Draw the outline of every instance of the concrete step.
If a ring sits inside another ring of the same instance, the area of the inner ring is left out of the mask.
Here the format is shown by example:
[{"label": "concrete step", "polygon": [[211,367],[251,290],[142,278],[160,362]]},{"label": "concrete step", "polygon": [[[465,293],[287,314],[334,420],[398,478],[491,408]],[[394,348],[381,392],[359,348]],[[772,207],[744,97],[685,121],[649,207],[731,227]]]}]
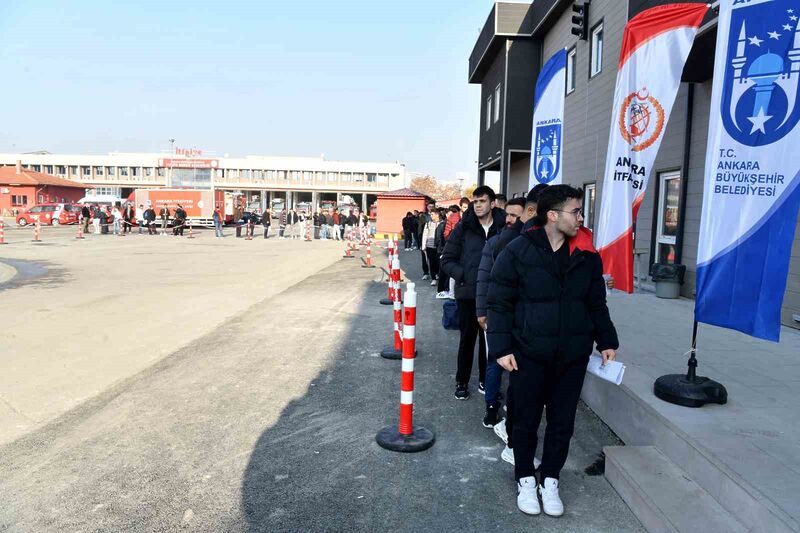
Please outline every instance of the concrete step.
[{"label": "concrete step", "polygon": [[[697,410],[672,405],[655,398],[652,392],[654,378],[631,364],[626,370],[625,379],[621,386],[616,386],[587,373],[582,394],[583,400],[620,438],[629,447],[642,447],[653,446],[751,532],[778,533],[800,532],[798,521],[761,490],[765,483],[781,484],[782,490],[792,492],[796,486],[794,474],[769,454],[745,445],[738,435],[724,429],[734,424],[724,408],[707,407]],[[715,428],[713,437],[698,438],[697,424],[709,424]],[[721,450],[726,450],[725,458],[720,455]]]},{"label": "concrete step", "polygon": [[730,533],[747,532],[746,528],[710,495],[693,481],[679,468],[653,446],[615,446],[604,448],[606,457],[605,476],[648,531],[653,532]]}]

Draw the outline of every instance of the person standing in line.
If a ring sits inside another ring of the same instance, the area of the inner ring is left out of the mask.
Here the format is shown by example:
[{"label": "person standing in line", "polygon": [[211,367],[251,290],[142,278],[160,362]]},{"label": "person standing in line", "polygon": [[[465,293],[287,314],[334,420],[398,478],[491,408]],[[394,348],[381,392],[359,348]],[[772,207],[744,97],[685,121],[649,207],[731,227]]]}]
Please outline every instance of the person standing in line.
[{"label": "person standing in line", "polygon": [[215,207],[212,217],[215,230],[215,238],[224,238],[223,232],[223,228],[221,215],[218,207]]},{"label": "person standing in line", "polygon": [[129,202],[125,204],[123,211],[123,226],[122,230],[123,234],[130,233],[135,219],[135,215],[133,206]]},{"label": "person standing in line", "polygon": [[297,215],[297,220],[295,224],[295,228],[294,237],[297,239],[303,239],[305,235],[306,225],[306,219],[307,219],[305,211],[300,211]]},{"label": "person standing in line", "polygon": [[271,213],[269,208],[265,209],[261,219],[261,223],[263,227],[263,238],[266,239],[269,237],[269,232],[271,224]]},{"label": "person standing in line", "polygon": [[462,215],[466,212],[470,205],[470,202],[468,198],[464,197],[462,197],[459,203],[459,205]]},{"label": "person standing in line", "polygon": [[423,275],[422,280],[433,279],[434,274],[431,270],[427,252],[425,239],[423,235],[426,226],[431,220],[431,214],[435,209],[435,203],[431,202],[426,205],[426,212],[420,213],[418,221],[418,229]]},{"label": "person standing in line", "polygon": [[319,236],[320,240],[327,240],[328,234],[328,217],[324,211],[321,208],[318,215],[319,221],[320,234]]},{"label": "person standing in line", "polygon": [[429,213],[430,221],[426,223],[423,232],[422,241],[425,247],[425,253],[427,258],[432,286],[436,286],[439,273],[439,260],[436,245],[436,233],[440,224],[440,212],[435,209]]},{"label": "person standing in line", "polygon": [[154,210],[150,204],[147,208],[143,214],[143,218],[148,230],[148,235],[152,235],[156,234],[155,226],[156,214]]},{"label": "person standing in line", "polygon": [[285,239],[285,234],[286,226],[288,218],[288,214],[285,206],[281,211],[279,215],[279,234],[278,239]]},{"label": "person standing in line", "polygon": [[138,228],[138,232],[140,235],[143,234],[145,224],[144,213],[145,209],[143,204],[140,204],[138,209],[136,212],[136,219]]},{"label": "person standing in line", "polygon": [[297,212],[293,209],[288,211],[287,210],[286,229],[285,236],[290,239],[294,239],[295,226],[297,222]]},{"label": "person standing in line", "polygon": [[81,209],[81,220],[83,232],[84,234],[88,233],[88,229],[89,223],[91,216],[91,211],[88,206],[84,204]]},{"label": "person standing in line", "polygon": [[312,219],[313,227],[313,239],[320,239],[320,214],[318,211],[313,213]]},{"label": "person standing in line", "polygon": [[436,251],[436,255],[439,268],[436,285],[436,299],[442,299],[446,297],[446,289],[450,278],[441,270],[441,256],[443,252],[446,241],[444,236],[444,232],[446,225],[446,218],[449,211],[443,208],[438,208],[439,218],[439,222],[435,231],[435,239],[434,243]]},{"label": "person standing in line", "polygon": [[332,216],[333,226],[333,238],[337,241],[341,240],[341,233],[340,235],[341,227],[341,216],[338,210],[339,209],[335,209]]},{"label": "person standing in line", "polygon": [[92,214],[93,234],[101,234],[101,211],[98,205],[94,205],[92,209]]},{"label": "person standing in line", "polygon": [[[522,218],[526,211],[526,198],[514,198],[506,204],[505,226],[500,233],[487,241],[482,251],[482,255],[479,265],[476,287],[476,314],[478,322],[483,332],[486,328],[486,294],[488,290],[489,275],[494,262],[495,250],[499,251],[500,242],[506,243],[518,236],[526,219]],[[482,425],[487,428],[492,428],[503,420],[500,414],[500,389],[502,374],[502,369],[496,362],[488,361],[487,365],[485,387],[485,394],[486,410]]]},{"label": "person standing in line", "polygon": [[412,224],[414,220],[412,213],[408,211],[405,216],[402,220],[402,227],[404,239],[404,251],[410,251],[412,247],[413,243],[412,230]]},{"label": "person standing in line", "polygon": [[113,220],[113,235],[120,235],[120,228],[122,223],[123,217],[122,213],[119,206],[115,205],[111,213]]},{"label": "person standing in line", "polygon": [[161,231],[165,231],[168,225],[170,214],[169,208],[165,204],[160,210],[159,215],[161,222]]},{"label": "person standing in line", "polygon": [[498,208],[505,210],[505,207],[508,201],[508,200],[505,194],[497,194],[496,197],[495,206]]},{"label": "person standing in line", "polygon": [[[487,301],[487,332],[491,358],[510,373],[510,388],[513,399],[513,445],[518,508],[526,514],[537,515],[542,511],[551,516],[561,516],[565,510],[559,494],[559,475],[566,461],[573,432],[577,407],[589,357],[595,345],[605,363],[615,359],[619,340],[606,303],[606,289],[601,258],[587,239],[582,238],[582,191],[567,185],[555,185],[544,189],[538,198],[535,225],[525,230],[498,255],[491,273]],[[545,406],[547,419],[539,484],[534,475],[534,456],[542,413]]]},{"label": "person standing in line", "polygon": [[486,365],[486,343],[477,320],[475,299],[478,268],[483,248],[487,240],[501,231],[505,224],[505,218],[502,210],[493,207],[495,192],[488,186],[479,186],[473,193],[472,204],[448,238],[441,260],[441,269],[455,281],[455,297],[458,302],[459,328],[461,333],[458,351],[455,398],[459,400],[467,400],[470,396],[468,387],[473,365],[476,339],[478,343],[479,384],[478,389],[483,394]]},{"label": "person standing in line", "polygon": [[183,236],[184,228],[186,221],[186,214],[181,205],[178,205],[175,211],[174,216],[173,235],[178,236]]}]

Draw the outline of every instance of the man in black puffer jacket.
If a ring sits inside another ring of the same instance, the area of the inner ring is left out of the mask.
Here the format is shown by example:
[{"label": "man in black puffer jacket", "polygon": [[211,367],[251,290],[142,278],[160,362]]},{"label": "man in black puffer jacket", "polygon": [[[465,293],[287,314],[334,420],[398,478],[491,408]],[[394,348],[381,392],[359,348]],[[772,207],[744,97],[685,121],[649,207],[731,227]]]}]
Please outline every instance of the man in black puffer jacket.
[{"label": "man in black puffer jacket", "polygon": [[514,399],[514,442],[515,476],[518,482],[518,508],[529,514],[538,514],[540,510],[533,464],[533,459],[543,407],[547,405],[547,423],[540,474],[542,482],[538,489],[546,513],[557,517],[564,513],[558,493],[558,478],[566,460],[574,427],[575,415],[589,357],[595,342],[605,361],[615,359],[619,341],[606,304],[606,291],[601,260],[582,226],[582,192],[567,185],[558,185],[546,188],[538,197],[536,225],[526,230],[499,254],[491,273],[488,297],[488,339],[491,357],[510,373],[510,385]]},{"label": "man in black puffer jacket", "polygon": [[455,297],[458,302],[459,326],[461,334],[459,343],[455,398],[461,400],[469,399],[468,385],[472,369],[476,337],[479,342],[479,391],[483,393],[486,365],[486,345],[476,317],[476,289],[478,268],[483,248],[487,240],[500,232],[505,224],[505,212],[492,206],[496,195],[489,186],[480,186],[474,191],[471,205],[448,238],[441,259],[441,267],[444,273],[455,280]]}]

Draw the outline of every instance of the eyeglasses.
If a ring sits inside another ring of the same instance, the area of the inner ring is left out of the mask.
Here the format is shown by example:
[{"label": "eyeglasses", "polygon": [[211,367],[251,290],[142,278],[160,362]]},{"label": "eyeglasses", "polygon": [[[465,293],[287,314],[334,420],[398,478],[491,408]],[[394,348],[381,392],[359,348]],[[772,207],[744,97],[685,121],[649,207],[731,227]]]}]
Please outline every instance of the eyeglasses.
[{"label": "eyeglasses", "polygon": [[550,210],[554,211],[571,214],[577,218],[578,216],[583,217],[584,215],[584,210],[581,208],[576,208],[576,209],[569,211],[562,210],[558,209],[552,209]]}]

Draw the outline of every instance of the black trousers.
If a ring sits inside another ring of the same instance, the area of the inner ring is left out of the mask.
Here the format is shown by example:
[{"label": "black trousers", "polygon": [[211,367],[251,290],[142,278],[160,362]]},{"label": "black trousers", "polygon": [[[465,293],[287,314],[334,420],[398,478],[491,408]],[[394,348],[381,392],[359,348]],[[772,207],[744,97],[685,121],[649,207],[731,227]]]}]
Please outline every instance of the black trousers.
[{"label": "black trousers", "polygon": [[479,382],[484,382],[485,378],[487,359],[487,354],[485,340],[476,318],[476,304],[474,299],[459,299],[458,308],[460,336],[457,365],[456,382],[468,384],[471,376],[474,357],[476,338],[479,345],[478,355],[479,371]]},{"label": "black trousers", "polygon": [[522,357],[516,356],[518,370],[510,373],[510,396],[513,400],[509,410],[513,410],[513,446],[515,462],[515,476],[517,480],[534,475],[533,460],[537,445],[537,434],[541,419],[543,408],[547,406],[546,415],[547,420],[540,471],[541,481],[548,477],[557,479],[567,459],[570,441],[573,434],[577,407],[586,371],[587,360],[583,358],[568,365],[544,364]]},{"label": "black trousers", "polygon": [[432,278],[436,277],[439,273],[440,269],[439,264],[439,259],[435,248],[425,248],[425,251],[429,268],[429,273]]},{"label": "black trousers", "polygon": [[408,230],[404,230],[404,247],[407,249],[411,248],[413,244],[412,231]]},{"label": "black trousers", "polygon": [[421,244],[420,247],[421,256],[422,260],[422,268],[424,276],[429,274],[429,267],[427,259],[427,255],[425,249],[424,244]]}]

